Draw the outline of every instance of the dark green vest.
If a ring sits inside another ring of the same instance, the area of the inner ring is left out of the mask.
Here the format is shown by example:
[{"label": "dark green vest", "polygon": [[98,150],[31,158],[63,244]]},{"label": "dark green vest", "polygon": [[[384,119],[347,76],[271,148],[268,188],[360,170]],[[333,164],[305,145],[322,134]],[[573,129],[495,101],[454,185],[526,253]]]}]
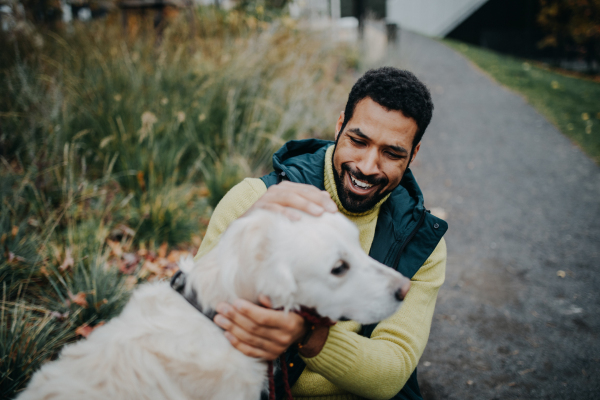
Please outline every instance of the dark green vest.
[{"label": "dark green vest", "polygon": [[[393,190],[390,197],[381,207],[369,255],[374,259],[398,271],[408,278],[412,278],[437,246],[448,227],[446,222],[430,214],[424,207],[423,196],[411,171],[407,169],[399,186]],[[278,183],[283,179],[299,183],[311,184],[324,191],[324,167],[326,150],[334,142],[315,139],[289,141],[273,155],[273,172],[261,178],[267,187]],[[306,365],[299,355],[297,347],[292,345],[286,352],[287,364],[293,363],[293,367],[288,367],[289,382],[292,387],[303,371]],[[393,399],[413,400],[422,399],[417,380],[416,368],[401,391]],[[275,377],[277,398],[284,398],[284,392],[282,378],[279,373]],[[377,324],[363,326],[361,334],[366,337],[370,337]]]}]

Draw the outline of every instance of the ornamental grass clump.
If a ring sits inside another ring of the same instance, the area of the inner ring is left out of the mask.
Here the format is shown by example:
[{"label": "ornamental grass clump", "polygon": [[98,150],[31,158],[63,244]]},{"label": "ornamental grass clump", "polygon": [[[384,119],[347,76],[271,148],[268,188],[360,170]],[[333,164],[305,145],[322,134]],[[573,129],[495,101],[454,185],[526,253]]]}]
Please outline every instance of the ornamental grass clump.
[{"label": "ornamental grass clump", "polygon": [[213,208],[228,190],[245,176],[259,176],[269,171],[272,153],[289,139],[319,136],[331,137],[336,116],[343,107],[356,61],[354,50],[347,46],[329,44],[314,33],[297,30],[290,19],[260,20],[262,16],[200,8],[191,15],[182,13],[157,32],[142,22],[125,30],[114,16],[84,24],[76,21],[61,31],[28,30],[1,33],[0,100],[0,391],[8,398],[15,397],[41,363],[56,357],[62,345],[86,336],[121,311],[133,287],[148,280],[169,278],[176,270],[178,257],[195,254]]}]

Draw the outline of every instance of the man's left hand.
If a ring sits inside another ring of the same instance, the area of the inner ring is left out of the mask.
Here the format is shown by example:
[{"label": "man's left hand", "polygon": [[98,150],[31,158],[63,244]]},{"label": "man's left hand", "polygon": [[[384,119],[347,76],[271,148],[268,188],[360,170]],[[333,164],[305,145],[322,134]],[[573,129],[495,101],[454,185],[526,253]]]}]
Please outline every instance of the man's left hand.
[{"label": "man's left hand", "polygon": [[294,312],[285,312],[271,309],[271,302],[266,296],[260,295],[259,301],[262,307],[241,299],[235,300],[233,304],[219,303],[216,309],[218,313],[214,318],[214,322],[225,330],[224,334],[234,347],[248,356],[268,360],[274,360],[292,344],[301,339],[306,333],[306,327],[303,318]]}]

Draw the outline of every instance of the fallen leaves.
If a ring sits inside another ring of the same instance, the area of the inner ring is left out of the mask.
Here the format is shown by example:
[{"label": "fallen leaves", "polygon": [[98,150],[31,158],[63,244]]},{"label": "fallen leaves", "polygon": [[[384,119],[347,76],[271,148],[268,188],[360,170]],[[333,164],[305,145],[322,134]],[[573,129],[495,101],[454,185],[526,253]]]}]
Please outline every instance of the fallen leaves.
[{"label": "fallen leaves", "polygon": [[158,257],[161,258],[165,258],[167,254],[168,246],[169,245],[165,242],[166,243],[162,243],[158,251]]},{"label": "fallen leaves", "polygon": [[65,252],[65,258],[59,268],[62,271],[66,270],[67,268],[75,266],[74,265],[74,260],[72,256],[72,252],[71,248],[67,248]]},{"label": "fallen leaves", "polygon": [[535,368],[528,368],[530,369],[523,370],[518,373],[522,376],[530,373],[535,371]]},{"label": "fallen leaves", "polygon": [[69,297],[69,301],[80,306],[84,308],[88,308],[88,303],[86,299],[86,295],[88,295],[84,292],[80,292],[75,295],[69,291],[68,294]]},{"label": "fallen leaves", "polygon": [[120,242],[114,241],[109,239],[106,241],[108,246],[110,247],[112,254],[116,256],[117,257],[121,257],[123,254],[123,250]]},{"label": "fallen leaves", "polygon": [[138,278],[135,276],[128,276],[125,280],[125,286],[128,290],[132,290],[137,284],[138,282]]},{"label": "fallen leaves", "polygon": [[105,322],[101,321],[93,327],[85,323],[77,328],[76,327],[75,333],[86,338],[96,329],[105,324]]},{"label": "fallen leaves", "polygon": [[120,272],[126,274],[130,274],[134,273],[138,266],[139,262],[141,258],[137,254],[133,253],[123,253],[123,254],[120,260],[118,260],[118,268]]},{"label": "fallen leaves", "polygon": [[52,311],[50,314],[51,317],[60,320],[58,321],[63,321],[68,318],[69,314],[69,311],[67,311],[63,313],[61,313],[57,311]]},{"label": "fallen leaves", "polygon": [[151,279],[170,278],[178,268],[177,264],[180,258],[192,255],[191,251],[174,249],[169,251],[168,243],[162,243],[156,251],[147,250],[143,244],[135,253],[128,249],[130,245],[108,239],[106,242],[110,249],[109,264],[116,265],[119,271],[124,274],[129,275],[137,274],[137,276],[127,280],[126,283],[127,288],[133,288],[139,279]]}]

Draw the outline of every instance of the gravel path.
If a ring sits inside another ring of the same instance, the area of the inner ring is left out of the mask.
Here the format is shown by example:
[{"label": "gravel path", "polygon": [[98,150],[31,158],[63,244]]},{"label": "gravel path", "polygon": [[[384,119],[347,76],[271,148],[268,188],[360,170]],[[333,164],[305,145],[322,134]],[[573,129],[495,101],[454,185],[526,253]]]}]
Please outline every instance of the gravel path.
[{"label": "gravel path", "polygon": [[495,83],[460,55],[436,41],[402,30],[399,44],[389,50],[387,63],[414,71],[431,89],[436,107],[432,123],[424,137],[421,151],[413,168],[423,190],[428,208],[442,208],[451,227],[446,237],[448,247],[447,279],[440,292],[428,347],[419,364],[420,382],[426,399],[600,399],[600,169],[550,123],[517,95]]}]

